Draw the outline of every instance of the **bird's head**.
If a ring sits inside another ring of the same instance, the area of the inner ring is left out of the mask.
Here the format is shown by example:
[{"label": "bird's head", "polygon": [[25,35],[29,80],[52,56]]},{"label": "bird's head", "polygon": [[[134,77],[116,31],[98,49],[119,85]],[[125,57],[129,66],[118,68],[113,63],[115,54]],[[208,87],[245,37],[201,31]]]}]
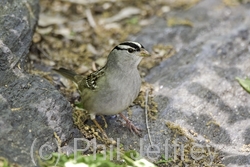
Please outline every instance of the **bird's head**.
[{"label": "bird's head", "polygon": [[137,67],[143,57],[147,57],[150,56],[149,52],[139,43],[137,42],[128,41],[124,42],[119,44],[120,45],[115,46],[113,50],[110,53],[108,57],[107,63],[120,66],[127,66],[133,68],[131,67],[135,66]]}]

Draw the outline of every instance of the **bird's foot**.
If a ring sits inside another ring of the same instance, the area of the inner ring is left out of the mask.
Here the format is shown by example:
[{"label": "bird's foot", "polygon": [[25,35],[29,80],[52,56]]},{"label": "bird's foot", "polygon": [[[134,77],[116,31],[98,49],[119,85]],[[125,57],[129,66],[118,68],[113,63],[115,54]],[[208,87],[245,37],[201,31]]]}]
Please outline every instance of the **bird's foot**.
[{"label": "bird's foot", "polygon": [[142,130],[138,128],[127,118],[121,113],[119,114],[126,122],[127,127],[129,128],[132,133],[135,133],[139,136],[141,136],[141,132]]}]

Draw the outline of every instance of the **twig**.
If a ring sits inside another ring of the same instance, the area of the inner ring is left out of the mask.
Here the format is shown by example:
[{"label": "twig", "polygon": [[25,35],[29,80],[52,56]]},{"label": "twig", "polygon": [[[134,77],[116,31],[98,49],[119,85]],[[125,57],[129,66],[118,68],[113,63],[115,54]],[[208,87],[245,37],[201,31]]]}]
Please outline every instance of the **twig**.
[{"label": "twig", "polygon": [[87,7],[86,12],[87,19],[89,23],[92,28],[96,28],[96,23],[94,19],[90,9],[88,8]]},{"label": "twig", "polygon": [[150,129],[148,123],[148,116],[147,112],[148,102],[148,91],[149,93],[148,89],[146,89],[145,102],[145,109],[146,121],[146,125],[149,139],[151,146],[152,144],[152,142],[150,133]]}]

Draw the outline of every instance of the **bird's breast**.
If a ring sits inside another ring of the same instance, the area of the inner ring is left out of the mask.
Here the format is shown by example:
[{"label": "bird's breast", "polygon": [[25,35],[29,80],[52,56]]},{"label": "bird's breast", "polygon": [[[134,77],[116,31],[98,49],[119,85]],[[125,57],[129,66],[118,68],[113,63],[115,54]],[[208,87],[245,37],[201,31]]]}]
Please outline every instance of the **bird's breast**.
[{"label": "bird's breast", "polygon": [[138,95],[140,90],[141,83],[141,79],[138,70],[135,71],[129,75],[117,75],[113,74],[109,76],[110,75],[106,75],[106,77],[99,83],[98,90],[94,91],[91,93],[89,93],[88,97],[83,97],[83,102],[87,108],[86,109],[93,113],[98,114],[109,115],[113,115],[121,112],[127,108],[129,107],[129,106],[135,99]]}]

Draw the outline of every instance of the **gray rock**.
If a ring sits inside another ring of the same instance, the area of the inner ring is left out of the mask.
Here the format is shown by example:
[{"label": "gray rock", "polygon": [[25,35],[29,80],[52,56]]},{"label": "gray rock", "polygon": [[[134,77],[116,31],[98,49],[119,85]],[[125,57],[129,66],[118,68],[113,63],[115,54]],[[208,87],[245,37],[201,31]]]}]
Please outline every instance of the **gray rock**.
[{"label": "gray rock", "polygon": [[[222,154],[222,162],[227,166],[250,166],[250,157],[249,152],[243,150],[244,145],[250,144],[250,94],[245,91],[234,78],[238,77],[243,78],[250,77],[250,64],[249,47],[250,39],[249,35],[250,19],[250,8],[249,4],[232,7],[224,7],[221,1],[211,0],[204,0],[194,7],[185,11],[174,11],[167,13],[167,17],[178,17],[184,19],[188,19],[193,23],[193,28],[184,26],[167,27],[166,20],[157,18],[153,19],[153,25],[146,28],[136,37],[132,37],[129,39],[138,41],[144,44],[146,48],[152,48],[153,45],[161,43],[167,45],[173,45],[178,53],[164,61],[156,67],[150,70],[150,73],[146,77],[146,81],[154,85],[156,91],[155,94],[159,107],[158,119],[154,121],[150,121],[150,130],[153,142],[161,148],[161,152],[157,155],[165,154],[164,149],[164,144],[167,139],[173,139],[173,135],[170,130],[164,123],[168,121],[180,126],[198,143],[205,147],[207,145],[205,141],[209,141],[209,145],[213,147]],[[129,131],[125,129],[121,131],[112,131],[113,138],[120,138],[121,143],[125,145],[140,151],[139,137],[131,135]],[[138,124],[144,129],[142,141],[144,141],[144,156],[147,157],[145,153],[150,145],[145,125],[145,117],[143,109],[134,110],[132,119],[134,123]],[[169,155],[174,159],[173,143],[170,143]],[[190,129],[199,135],[196,137],[192,136],[189,132]],[[180,137],[178,141],[185,142]]]},{"label": "gray rock", "polygon": [[21,1],[13,0],[10,1],[6,0],[2,0],[0,3],[0,43],[0,70],[2,71],[15,67],[19,62],[19,68],[23,68],[25,64],[26,56],[29,51],[29,46],[31,45],[33,33],[34,31],[34,27],[37,21],[39,10],[38,0],[33,1],[31,0],[19,0]]},{"label": "gray rock", "polygon": [[[39,9],[39,0],[22,0],[6,1],[4,0],[0,2],[0,78],[0,110],[1,114],[0,119],[0,156],[6,158],[12,163],[16,163],[20,165],[29,167],[38,165],[38,156],[43,160],[49,159],[47,156],[54,152],[69,139],[72,134],[80,133],[74,127],[72,117],[72,108],[67,100],[46,80],[40,77],[27,74],[23,71],[27,54],[31,43],[33,34],[38,17]],[[53,137],[55,132],[60,139],[60,142]]]},{"label": "gray rock", "polygon": [[56,133],[64,143],[74,131],[71,111],[72,109],[69,102],[47,81],[36,76],[24,75],[23,77],[17,78],[11,82],[0,88],[0,105],[1,115],[0,120],[1,128],[0,133],[1,137],[0,142],[0,155],[10,160],[10,162],[15,162],[24,166],[34,166],[33,161],[37,163],[37,152],[42,146],[51,147],[50,151],[55,151],[57,148],[58,141],[54,139],[54,133]]}]

